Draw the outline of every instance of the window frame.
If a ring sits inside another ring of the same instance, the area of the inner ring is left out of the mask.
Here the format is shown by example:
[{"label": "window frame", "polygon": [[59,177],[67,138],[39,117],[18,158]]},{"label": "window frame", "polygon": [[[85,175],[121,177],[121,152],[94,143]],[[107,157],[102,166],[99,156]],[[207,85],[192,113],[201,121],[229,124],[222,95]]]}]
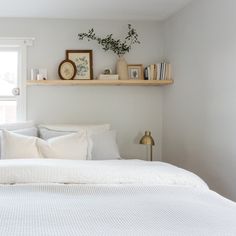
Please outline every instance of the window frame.
[{"label": "window frame", "polygon": [[16,121],[25,121],[27,118],[27,90],[26,86],[27,76],[27,52],[28,46],[32,46],[33,44],[34,38],[10,38],[0,37],[0,50],[3,49],[2,52],[5,48],[6,50],[10,48],[17,49],[18,53],[18,78],[17,85],[20,90],[20,95],[11,97],[12,96],[0,96],[0,100],[3,101],[15,101],[16,99],[17,104],[16,117]]}]

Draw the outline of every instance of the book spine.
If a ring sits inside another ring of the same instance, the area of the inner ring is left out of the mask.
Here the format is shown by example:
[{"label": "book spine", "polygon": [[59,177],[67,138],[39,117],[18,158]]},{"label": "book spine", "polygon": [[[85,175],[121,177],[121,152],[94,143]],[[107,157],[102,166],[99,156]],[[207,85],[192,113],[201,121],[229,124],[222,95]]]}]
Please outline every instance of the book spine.
[{"label": "book spine", "polygon": [[148,80],[152,79],[151,78],[151,75],[150,66],[147,67],[148,75]]},{"label": "book spine", "polygon": [[154,64],[154,80],[157,80],[157,66],[158,65]]},{"label": "book spine", "polygon": [[164,61],[162,64],[162,80],[165,80],[166,67],[166,63]]},{"label": "book spine", "polygon": [[160,80],[163,80],[163,63],[161,63],[160,76]]},{"label": "book spine", "polygon": [[166,80],[167,72],[167,65],[168,64],[164,63],[164,78],[162,79]]},{"label": "book spine", "polygon": [[159,62],[158,67],[158,78],[156,79],[160,80],[161,78],[161,64]]},{"label": "book spine", "polygon": [[145,67],[144,72],[144,80],[148,80],[148,71],[147,67]]},{"label": "book spine", "polygon": [[154,80],[154,66],[152,63],[150,66],[150,79],[153,80]]}]

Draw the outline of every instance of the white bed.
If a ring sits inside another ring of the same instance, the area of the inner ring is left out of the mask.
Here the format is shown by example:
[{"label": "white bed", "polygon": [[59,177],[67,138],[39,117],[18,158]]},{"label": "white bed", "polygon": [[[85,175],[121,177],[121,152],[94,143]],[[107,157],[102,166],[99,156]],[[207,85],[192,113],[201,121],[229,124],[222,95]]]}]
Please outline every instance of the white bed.
[{"label": "white bed", "polygon": [[48,236],[109,235],[148,235],[189,236],[193,235],[236,236],[236,204],[209,190],[205,182],[192,173],[165,163],[157,162],[148,162],[137,160],[87,161],[47,159],[31,159],[27,160],[0,160],[0,235],[19,236]]}]

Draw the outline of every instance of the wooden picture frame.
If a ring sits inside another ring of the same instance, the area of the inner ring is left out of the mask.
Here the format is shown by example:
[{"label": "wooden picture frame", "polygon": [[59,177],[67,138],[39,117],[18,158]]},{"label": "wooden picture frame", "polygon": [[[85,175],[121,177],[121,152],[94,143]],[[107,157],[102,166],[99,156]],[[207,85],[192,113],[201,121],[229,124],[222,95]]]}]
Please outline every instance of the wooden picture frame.
[{"label": "wooden picture frame", "polygon": [[93,78],[93,54],[92,50],[66,50],[66,56],[67,60],[70,60],[74,62],[77,70],[76,75],[74,79],[77,80],[92,80]]},{"label": "wooden picture frame", "polygon": [[63,60],[60,64],[58,68],[58,72],[59,76],[62,80],[70,80],[74,79],[74,78],[76,75],[76,66],[74,62],[70,60],[66,59],[67,60]]},{"label": "wooden picture frame", "polygon": [[144,74],[143,65],[141,64],[129,64],[128,67],[128,73],[129,79],[136,80],[144,80],[144,76],[143,72]]}]

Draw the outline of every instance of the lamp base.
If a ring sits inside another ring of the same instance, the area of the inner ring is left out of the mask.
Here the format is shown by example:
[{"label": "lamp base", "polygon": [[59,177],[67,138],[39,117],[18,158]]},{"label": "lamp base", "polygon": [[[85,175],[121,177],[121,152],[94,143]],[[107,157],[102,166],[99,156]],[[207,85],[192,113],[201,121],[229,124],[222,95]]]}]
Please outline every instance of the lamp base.
[{"label": "lamp base", "polygon": [[148,161],[152,161],[152,145],[147,144],[146,147],[147,145],[147,159]]}]

